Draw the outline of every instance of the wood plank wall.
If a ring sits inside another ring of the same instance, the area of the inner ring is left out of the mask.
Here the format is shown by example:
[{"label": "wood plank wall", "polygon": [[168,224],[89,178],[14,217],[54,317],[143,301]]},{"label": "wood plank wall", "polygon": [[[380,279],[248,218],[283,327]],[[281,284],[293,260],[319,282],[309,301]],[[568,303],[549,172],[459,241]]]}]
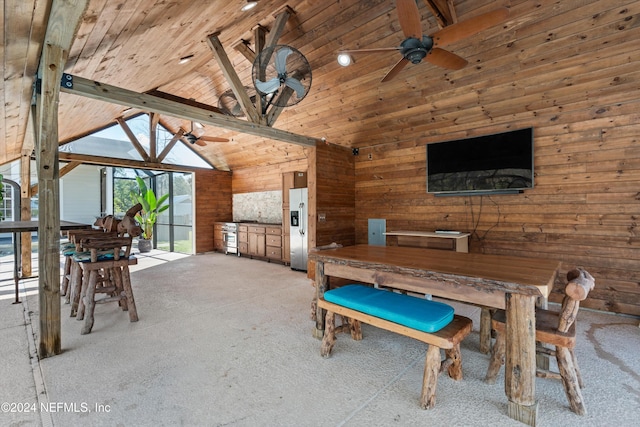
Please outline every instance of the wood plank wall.
[{"label": "wood plank wall", "polygon": [[[511,119],[510,128],[534,126],[535,154],[535,188],[518,195],[436,197],[426,193],[426,143],[461,138],[455,126],[437,136],[360,149],[360,155],[356,157],[356,242],[367,242],[367,218],[387,218],[387,230],[409,229],[431,231],[440,228],[471,232],[470,251],[556,259],[564,263],[551,300],[560,301],[567,271],[575,266],[584,266],[596,279],[596,287],[583,305],[594,309],[640,315],[640,236],[638,230],[638,219],[640,215],[640,141],[639,101],[616,103],[612,100],[590,107],[583,105],[584,93],[576,92],[574,96],[565,98],[563,109],[568,113],[523,120]],[[485,134],[505,131],[505,126],[486,126],[482,129]],[[518,99],[512,99],[513,109],[518,109]]]},{"label": "wood plank wall", "polygon": [[[345,246],[355,244],[355,166],[354,156],[351,149],[331,144],[318,143],[314,154],[311,158],[309,167],[310,237],[309,247],[328,245],[335,242]],[[319,221],[319,214],[325,215],[325,221]]]},{"label": "wood plank wall", "polygon": [[[303,158],[269,165],[255,168],[235,169],[233,172],[232,186],[233,194],[256,192],[282,190],[282,174],[287,172],[300,171],[306,171],[308,168],[308,158]],[[308,156],[308,151],[313,149],[304,149]]]},{"label": "wood plank wall", "polygon": [[232,217],[232,176],[231,172],[212,170],[200,170],[195,173],[195,201],[196,205],[195,230],[196,241],[195,246],[196,253],[202,253],[212,251],[214,247],[213,240],[213,234],[214,222],[219,221],[230,221]]}]

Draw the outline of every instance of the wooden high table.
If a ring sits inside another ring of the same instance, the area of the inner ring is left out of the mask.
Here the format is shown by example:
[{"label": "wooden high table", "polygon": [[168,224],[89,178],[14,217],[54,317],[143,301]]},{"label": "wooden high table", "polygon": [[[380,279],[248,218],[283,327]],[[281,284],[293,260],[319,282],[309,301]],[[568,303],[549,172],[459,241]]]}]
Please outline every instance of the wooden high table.
[{"label": "wooden high table", "polygon": [[[14,304],[19,303],[19,282],[20,278],[19,271],[21,263],[21,253],[19,252],[18,245],[19,233],[38,231],[39,221],[4,221],[0,222],[0,233],[13,233],[14,265],[15,298]],[[60,221],[60,230],[82,229],[91,228],[91,225],[66,221]]]},{"label": "wooden high table", "polygon": [[[429,294],[454,300],[506,310],[507,321],[506,326],[507,341],[505,365],[505,390],[508,400],[508,412],[510,417],[530,425],[535,425],[538,405],[535,399],[536,358],[535,343],[535,307],[538,298],[546,299],[550,293],[561,264],[557,261],[509,256],[466,253],[408,247],[356,245],[346,247],[310,252],[309,259],[316,262],[315,277],[317,298],[322,297],[324,292],[330,288],[330,276],[422,294]],[[318,308],[314,335],[320,339],[324,333],[325,311]]]}]

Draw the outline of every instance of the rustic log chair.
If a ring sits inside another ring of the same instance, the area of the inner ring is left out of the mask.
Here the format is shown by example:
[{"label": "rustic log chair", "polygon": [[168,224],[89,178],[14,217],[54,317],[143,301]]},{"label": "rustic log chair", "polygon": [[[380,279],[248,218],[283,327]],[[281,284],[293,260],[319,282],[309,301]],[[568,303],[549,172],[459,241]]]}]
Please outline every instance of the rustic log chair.
[{"label": "rustic log chair", "polygon": [[[83,277],[76,319],[85,321],[80,334],[87,334],[91,332],[94,322],[94,315],[95,303],[118,302],[123,311],[128,311],[130,322],[138,321],[137,311],[132,291],[129,270],[129,264],[135,264],[135,258],[130,257],[132,241],[131,236],[110,238],[98,237],[83,240],[83,248],[90,250],[90,257],[76,255],[74,261],[79,265],[83,272]],[[102,299],[96,299],[96,294],[107,294]]]},{"label": "rustic log chair", "polygon": [[[596,285],[593,278],[585,269],[578,268],[567,272],[568,283],[566,287],[561,312],[556,312],[540,309],[536,309],[536,341],[538,345],[537,352],[556,357],[559,373],[546,370],[538,369],[537,376],[561,379],[572,411],[579,415],[584,415],[586,411],[581,391],[584,386],[574,351],[576,340],[576,331],[575,320],[578,312],[580,301],[585,300],[589,292]],[[485,381],[491,384],[495,383],[500,367],[504,364],[506,343],[505,342],[505,311],[497,311],[493,317],[492,326],[496,334],[496,339],[491,354],[491,358]],[[555,346],[555,350],[542,347],[542,343]]]},{"label": "rustic log chair", "polygon": [[[73,296],[76,284],[73,279],[78,279],[79,270],[76,270],[72,257],[75,253],[83,251],[82,244],[83,239],[94,237],[117,237],[116,231],[106,231],[103,229],[91,229],[89,230],[68,230],[67,235],[69,242],[64,244],[61,248],[62,253],[65,258],[64,269],[61,285],[61,296],[65,296],[65,303],[69,304]],[[75,315],[75,310],[72,314]],[[79,291],[79,286],[77,288]]]},{"label": "rustic log chair", "polygon": [[[80,282],[75,286],[68,286],[73,278],[82,279],[78,277],[79,271],[73,271],[73,263],[72,256],[77,252],[82,250],[81,242],[83,238],[100,237],[114,237],[117,232],[117,236],[127,236],[136,237],[142,235],[142,230],[135,220],[135,215],[142,209],[142,205],[139,203],[130,208],[121,220],[116,219],[111,215],[107,215],[96,220],[93,225],[98,229],[84,230],[75,230],[67,232],[69,243],[64,245],[61,249],[65,258],[64,271],[61,284],[61,296],[65,296],[65,302],[70,303],[72,294],[75,289],[79,290],[81,286]],[[77,297],[76,302],[72,307],[71,314],[72,317],[76,315],[77,307]],[[99,233],[107,233],[102,235]]]}]

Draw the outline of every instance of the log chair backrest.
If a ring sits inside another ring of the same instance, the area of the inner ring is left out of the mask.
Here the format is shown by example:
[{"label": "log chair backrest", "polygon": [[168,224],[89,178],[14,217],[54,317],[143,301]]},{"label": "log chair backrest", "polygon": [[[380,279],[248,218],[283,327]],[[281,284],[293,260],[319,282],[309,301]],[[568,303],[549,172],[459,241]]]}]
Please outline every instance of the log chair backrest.
[{"label": "log chair backrest", "polygon": [[118,234],[122,236],[126,234],[132,237],[137,237],[142,234],[142,230],[141,226],[136,223],[135,216],[138,212],[142,210],[142,205],[139,203],[129,209],[118,225],[117,230]]},{"label": "log chair backrest", "polygon": [[558,331],[563,333],[567,332],[576,319],[580,303],[582,300],[586,299],[590,291],[595,285],[594,279],[587,271],[579,267],[568,272],[567,277],[568,282],[565,289],[565,296],[563,300],[561,312],[559,318]]},{"label": "log chair backrest", "polygon": [[99,218],[94,222],[94,226],[96,226],[102,229],[107,232],[113,232],[117,231],[117,226],[120,221],[111,215],[106,215],[106,216]]}]

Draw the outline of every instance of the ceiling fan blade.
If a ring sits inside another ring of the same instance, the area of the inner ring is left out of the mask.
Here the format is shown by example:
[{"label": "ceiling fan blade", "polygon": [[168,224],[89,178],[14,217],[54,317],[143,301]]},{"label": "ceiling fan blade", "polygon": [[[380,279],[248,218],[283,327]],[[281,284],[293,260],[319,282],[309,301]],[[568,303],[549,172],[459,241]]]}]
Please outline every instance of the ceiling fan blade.
[{"label": "ceiling fan blade", "polygon": [[461,57],[443,49],[437,48],[433,48],[426,57],[425,59],[429,62],[440,67],[448,69],[457,70],[464,68],[468,63],[468,61]]},{"label": "ceiling fan blade", "polygon": [[500,8],[495,10],[485,13],[469,19],[446,27],[438,31],[431,35],[433,39],[435,47],[443,47],[473,35],[483,30],[499,24],[508,18],[510,11],[506,8]]},{"label": "ceiling fan blade", "polygon": [[200,139],[202,139],[203,138],[199,138],[194,141],[194,144],[201,146],[206,146],[206,143]]},{"label": "ceiling fan blade", "polygon": [[396,76],[409,62],[406,58],[402,58],[391,70],[387,73],[381,81],[382,82],[386,82],[390,80]]},{"label": "ceiling fan blade", "polygon": [[255,81],[255,85],[258,90],[263,93],[267,94],[275,92],[280,86],[280,81],[278,77],[275,77],[265,82],[258,80]]},{"label": "ceiling fan blade", "polygon": [[278,74],[282,74],[286,73],[286,60],[288,56],[292,53],[291,49],[287,47],[282,47],[284,48],[280,48],[276,54],[275,63],[275,67]]},{"label": "ceiling fan blade", "polygon": [[203,136],[198,139],[200,140],[210,142],[229,142],[229,139],[227,138],[219,137],[207,136]]},{"label": "ceiling fan blade", "polygon": [[399,47],[380,48],[358,49],[346,50],[342,50],[338,52],[338,54],[345,53],[375,53],[393,51],[398,51],[402,49],[402,47],[398,46]]},{"label": "ceiling fan blade", "polygon": [[285,81],[285,85],[289,87],[295,91],[298,98],[303,98],[305,94],[305,89],[301,82],[299,80],[289,77],[287,77]]},{"label": "ceiling fan blade", "polygon": [[420,19],[420,14],[415,0],[396,0],[396,6],[400,25],[403,31],[405,37],[409,38],[410,37],[418,39],[422,39],[422,31]]}]

